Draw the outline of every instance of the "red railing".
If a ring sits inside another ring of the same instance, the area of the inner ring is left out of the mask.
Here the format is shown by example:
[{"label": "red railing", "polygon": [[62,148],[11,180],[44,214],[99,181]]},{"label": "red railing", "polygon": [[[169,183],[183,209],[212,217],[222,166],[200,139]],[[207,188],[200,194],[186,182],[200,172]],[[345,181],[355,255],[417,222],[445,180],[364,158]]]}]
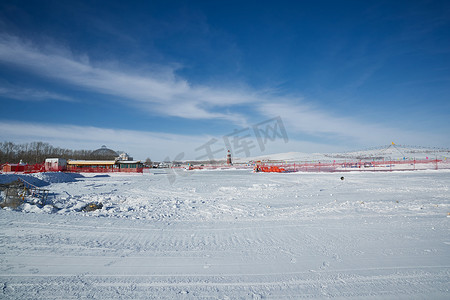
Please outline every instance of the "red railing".
[{"label": "red railing", "polygon": [[115,168],[95,167],[79,167],[69,166],[65,172],[80,173],[120,173],[118,172],[127,173],[143,173],[143,168],[121,168],[113,167]]},{"label": "red railing", "polygon": [[0,172],[15,173],[27,173],[25,174],[32,173],[45,172],[45,169],[44,164],[32,164],[34,165],[26,164],[12,164],[6,163],[0,166]]},{"label": "red railing", "polygon": [[425,159],[419,160],[400,160],[378,161],[327,162],[311,162],[289,163],[275,163],[265,162],[256,164],[255,169],[256,172],[277,172],[281,173],[292,172],[337,172],[360,171],[405,171],[409,170],[440,169],[450,169],[450,161],[438,159],[433,160]]},{"label": "red railing", "polygon": [[[135,173],[143,173],[143,167],[132,168],[104,167],[78,167],[70,166],[64,167],[66,166],[53,167],[47,170],[45,168],[45,164],[38,164],[30,165],[20,165],[20,169],[16,167],[4,172],[13,173],[27,174],[43,172],[68,172],[79,173],[83,172],[90,173],[108,173],[112,172]],[[0,166],[0,172],[3,172],[3,167],[9,164],[5,164]]]}]

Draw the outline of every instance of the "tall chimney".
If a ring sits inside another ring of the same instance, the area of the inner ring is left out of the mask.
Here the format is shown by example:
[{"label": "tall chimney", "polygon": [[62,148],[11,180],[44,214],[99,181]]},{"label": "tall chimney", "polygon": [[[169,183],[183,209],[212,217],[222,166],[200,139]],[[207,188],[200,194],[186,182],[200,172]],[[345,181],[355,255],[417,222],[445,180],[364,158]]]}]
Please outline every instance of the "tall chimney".
[{"label": "tall chimney", "polygon": [[228,150],[227,155],[227,163],[228,165],[232,165],[231,154],[230,150]]}]

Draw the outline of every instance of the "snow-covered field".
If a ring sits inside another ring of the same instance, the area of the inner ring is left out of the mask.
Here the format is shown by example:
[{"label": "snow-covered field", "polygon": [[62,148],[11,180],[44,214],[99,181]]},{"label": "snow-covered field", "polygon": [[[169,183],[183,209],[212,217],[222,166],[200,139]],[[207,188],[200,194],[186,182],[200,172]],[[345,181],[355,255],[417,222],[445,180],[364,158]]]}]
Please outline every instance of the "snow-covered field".
[{"label": "snow-covered field", "polygon": [[[150,174],[120,174],[75,176],[66,174],[40,174],[29,178],[54,193],[43,205],[24,204],[17,209],[0,209],[0,299],[267,299],[329,298],[342,299],[450,299],[450,174],[448,170],[403,172],[351,173],[253,173],[248,170],[179,171],[172,186],[163,170],[157,170]],[[103,209],[84,213],[81,208],[91,202],[103,203]],[[0,182],[5,182],[8,175],[0,175]]]}]

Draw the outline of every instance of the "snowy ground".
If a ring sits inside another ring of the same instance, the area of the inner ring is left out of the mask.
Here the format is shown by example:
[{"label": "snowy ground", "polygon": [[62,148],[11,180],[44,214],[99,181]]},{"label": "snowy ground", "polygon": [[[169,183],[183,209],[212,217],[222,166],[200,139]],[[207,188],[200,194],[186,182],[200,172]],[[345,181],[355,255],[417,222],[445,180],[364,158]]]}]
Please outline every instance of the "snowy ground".
[{"label": "snowy ground", "polygon": [[[281,299],[285,298],[450,299],[450,216],[450,171],[433,171],[361,173],[252,173],[248,170],[218,170],[214,171],[180,171],[171,186],[165,174],[123,175],[117,174],[95,176],[91,174],[76,178],[64,175],[36,175],[55,195],[42,205],[23,204],[17,211],[8,208],[0,211],[0,299],[191,299]],[[82,212],[82,207],[93,201],[103,203],[103,209],[92,212]]]}]

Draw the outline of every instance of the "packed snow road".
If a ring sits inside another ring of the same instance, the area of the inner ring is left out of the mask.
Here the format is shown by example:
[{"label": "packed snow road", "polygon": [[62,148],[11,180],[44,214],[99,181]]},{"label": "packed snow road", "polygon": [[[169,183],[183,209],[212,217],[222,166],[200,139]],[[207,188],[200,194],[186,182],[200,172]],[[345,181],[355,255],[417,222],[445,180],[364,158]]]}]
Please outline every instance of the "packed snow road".
[{"label": "packed snow road", "polygon": [[[54,180],[46,187],[56,194],[43,205],[24,204],[16,210],[0,209],[0,282],[3,286],[0,295],[1,299],[190,299],[280,299],[285,298],[448,299],[450,284],[450,237],[449,232],[450,192],[450,171],[428,171],[381,173],[330,173],[257,174],[242,170],[178,172],[172,185],[164,174],[94,176],[89,175],[64,182]],[[80,209],[92,201],[101,202],[103,209],[85,213]]]}]

